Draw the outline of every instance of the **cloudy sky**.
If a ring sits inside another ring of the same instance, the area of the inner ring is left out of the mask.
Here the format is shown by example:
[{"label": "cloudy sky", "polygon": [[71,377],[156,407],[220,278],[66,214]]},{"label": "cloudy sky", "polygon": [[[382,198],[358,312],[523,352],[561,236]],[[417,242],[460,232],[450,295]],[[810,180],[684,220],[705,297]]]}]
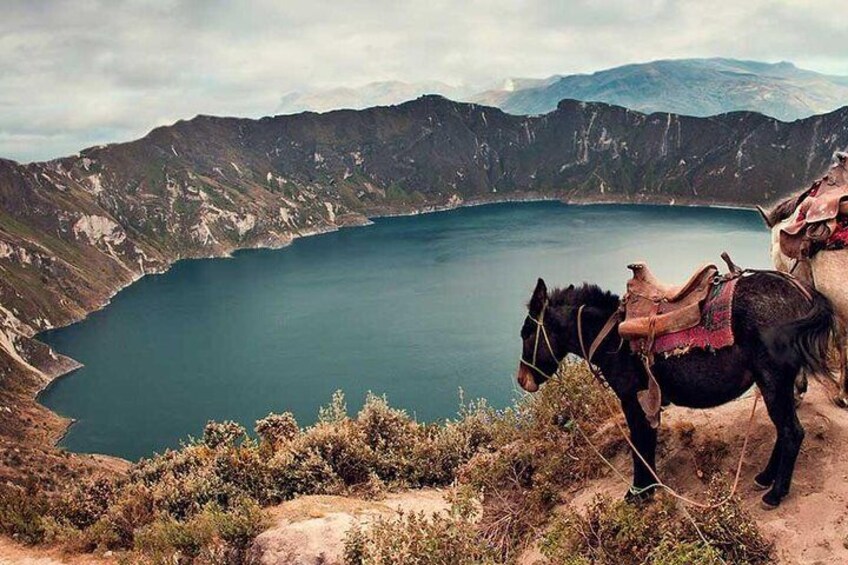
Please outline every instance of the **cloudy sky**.
[{"label": "cloudy sky", "polygon": [[273,113],[282,95],[291,91],[342,85],[358,85],[377,80],[439,80],[454,84],[476,84],[512,76],[535,77],[596,70],[622,64],[662,58],[722,56],[769,61],[787,60],[816,71],[848,75],[844,0],[800,1],[758,0],[652,0],[518,1],[496,0],[337,0],[227,2],[223,0],[76,0],[0,0],[0,156],[25,161],[67,155],[89,145],[138,138],[153,127],[201,113],[255,117]]}]

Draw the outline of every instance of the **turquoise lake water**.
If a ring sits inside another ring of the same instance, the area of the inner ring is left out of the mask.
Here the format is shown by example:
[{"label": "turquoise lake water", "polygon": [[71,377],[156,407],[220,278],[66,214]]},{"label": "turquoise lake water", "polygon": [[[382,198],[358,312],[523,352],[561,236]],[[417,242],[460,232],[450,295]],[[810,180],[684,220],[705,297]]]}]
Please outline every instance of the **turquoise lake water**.
[{"label": "turquoise lake water", "polygon": [[344,390],[350,411],[358,410],[367,391],[386,394],[390,403],[426,421],[456,416],[462,387],[465,399],[484,397],[500,408],[520,394],[514,380],[525,304],[539,275],[552,287],[588,280],[622,292],[631,261],[645,258],[657,274],[672,280],[684,277],[702,261],[720,262],[719,253],[726,249],[742,267],[768,267],[768,234],[757,213],[737,210],[641,206],[574,206],[544,202],[490,205],[412,217],[377,219],[374,225],[301,239],[283,250],[246,250],[229,259],[181,261],[165,274],[146,277],[117,295],[107,308],[72,326],[42,334],[39,338],[86,366],[54,383],[39,397],[42,403],[61,414],[78,419],[62,442],[69,450],[105,453],[135,459],[175,446],[189,435],[200,436],[207,419],[232,419],[249,426],[270,412],[292,411],[302,425],[311,423],[336,389]]}]

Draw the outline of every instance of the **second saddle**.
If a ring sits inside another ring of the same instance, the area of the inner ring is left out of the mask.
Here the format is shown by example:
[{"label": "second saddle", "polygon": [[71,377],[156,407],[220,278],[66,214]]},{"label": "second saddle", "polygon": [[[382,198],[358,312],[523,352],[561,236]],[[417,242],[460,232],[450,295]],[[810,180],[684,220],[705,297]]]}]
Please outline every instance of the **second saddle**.
[{"label": "second saddle", "polygon": [[848,153],[836,153],[836,162],[824,177],[818,180],[797,198],[791,221],[782,227],[780,233],[780,245],[782,252],[790,258],[803,260],[812,256],[819,250],[827,247],[830,239],[836,232],[846,228],[841,220],[848,219]]}]

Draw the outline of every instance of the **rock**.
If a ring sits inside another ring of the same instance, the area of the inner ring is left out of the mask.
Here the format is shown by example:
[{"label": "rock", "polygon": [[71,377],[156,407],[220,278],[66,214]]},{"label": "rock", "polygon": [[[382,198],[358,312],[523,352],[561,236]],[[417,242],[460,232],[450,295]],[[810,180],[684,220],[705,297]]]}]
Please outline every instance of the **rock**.
[{"label": "rock", "polygon": [[447,511],[449,507],[440,491],[427,489],[387,495],[384,499],[372,501],[336,496],[305,496],[282,504],[270,510],[274,525],[256,538],[251,552],[263,565],[339,565],[343,563],[344,543],[347,532],[356,524],[366,526],[379,517],[391,518],[399,512],[422,512],[429,514]]}]

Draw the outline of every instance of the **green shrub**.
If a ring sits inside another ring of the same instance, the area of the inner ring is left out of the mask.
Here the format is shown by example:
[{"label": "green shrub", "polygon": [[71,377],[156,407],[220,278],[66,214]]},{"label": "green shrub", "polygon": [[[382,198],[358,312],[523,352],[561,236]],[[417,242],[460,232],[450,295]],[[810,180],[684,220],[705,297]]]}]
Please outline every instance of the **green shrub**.
[{"label": "green shrub", "polygon": [[422,438],[422,427],[413,421],[404,411],[391,408],[385,398],[368,393],[363,407],[357,416],[353,424],[372,453],[371,464],[373,471],[383,482],[395,482],[408,479],[411,470],[418,462],[413,461],[413,451]]},{"label": "green shrub", "polygon": [[349,531],[345,543],[344,559],[346,565],[393,565],[399,563],[410,565],[476,565],[498,563],[495,552],[480,539],[471,516],[455,512],[448,515],[438,513],[428,517],[421,513],[402,514],[394,519],[379,519],[366,530],[356,527]]},{"label": "green shrub", "polygon": [[727,562],[722,559],[718,551],[701,541],[681,542],[665,538],[652,553],[649,561],[649,565],[723,565]]},{"label": "green shrub", "polygon": [[101,518],[114,500],[116,487],[115,483],[107,479],[99,478],[66,491],[55,506],[55,513],[62,519],[67,521],[76,528],[83,529],[93,525]]},{"label": "green shrub", "polygon": [[42,517],[46,507],[46,502],[37,494],[12,485],[0,485],[0,532],[26,544],[38,544],[45,538],[45,529]]},{"label": "green shrub", "polygon": [[320,423],[311,428],[292,443],[292,449],[314,453],[324,461],[338,478],[347,486],[356,485],[367,482],[374,463],[374,455],[368,446],[363,435],[347,419],[334,424],[326,423]]},{"label": "green shrub", "polygon": [[289,411],[282,414],[270,414],[266,417],[256,422],[255,431],[262,442],[274,449],[278,448],[280,445],[292,440],[299,435],[300,429],[294,416]]},{"label": "green shrub", "polygon": [[297,496],[322,493],[327,494],[339,493],[343,490],[344,485],[330,465],[317,453],[307,448],[288,448],[276,454],[268,463],[270,492],[269,498],[280,500],[286,500]]},{"label": "green shrub", "polygon": [[[491,443],[499,447],[493,451],[480,450],[460,471],[460,481],[482,492],[482,513],[479,525],[483,537],[498,550],[502,559],[509,559],[548,518],[551,510],[559,502],[559,491],[605,471],[599,464],[595,454],[576,430],[573,421],[604,423],[608,416],[604,395],[611,394],[596,385],[585,365],[565,362],[558,374],[534,395],[526,398],[484,427],[491,435]],[[612,437],[600,436],[592,442],[611,455],[621,445]]]},{"label": "green shrub", "polygon": [[[149,561],[169,563],[200,558],[200,562],[243,563],[249,546],[254,538],[268,526],[267,519],[258,504],[249,499],[238,499],[228,511],[212,503],[188,521],[181,522],[169,517],[163,517],[139,530],[135,537],[135,549],[146,556]],[[209,560],[213,556],[218,558]]]},{"label": "green shrub", "polygon": [[[763,537],[755,521],[735,499],[729,503],[713,508],[692,513],[701,531],[711,543],[729,562],[742,564],[747,563],[757,564],[762,563],[770,563],[773,550],[773,545]],[[708,492],[708,501],[712,504],[718,503],[726,497],[729,487],[721,480],[715,479],[711,482]],[[694,539],[697,532],[690,530],[687,534]],[[691,528],[687,521],[686,525]]]},{"label": "green shrub", "polygon": [[208,447],[214,449],[222,447],[233,447],[247,438],[246,430],[240,425],[232,421],[217,422],[213,421],[209,421],[204,429],[203,436],[203,443]]},{"label": "green shrub", "polygon": [[269,526],[268,519],[257,502],[249,498],[241,498],[231,508],[225,511],[214,506],[209,509],[209,516],[217,534],[225,543],[227,547],[242,555],[256,536]]},{"label": "green shrub", "polygon": [[555,519],[544,538],[540,548],[551,564],[586,561],[599,565],[675,565],[732,563],[736,565],[758,565],[772,562],[772,547],[756,529],[754,522],[741,508],[737,501],[733,500],[718,508],[686,512],[668,495],[658,494],[655,501],[638,505],[598,498],[583,513],[571,512]]},{"label": "green shrub", "polygon": [[196,557],[204,546],[210,542],[215,532],[211,529],[197,528],[198,520],[193,520],[189,522],[179,522],[171,518],[163,518],[141,529],[135,536],[135,549],[155,560],[166,561],[177,555],[190,558]]},{"label": "green shrub", "polygon": [[105,527],[115,535],[110,540],[111,542],[110,549],[127,549],[132,547],[134,542],[134,536],[136,529],[144,527],[155,519],[153,495],[147,486],[137,485],[130,485],[119,493],[116,500],[109,508],[99,522],[105,522]]},{"label": "green shrub", "polygon": [[254,445],[249,445],[239,449],[234,448],[218,449],[212,456],[211,465],[218,483],[226,485],[229,493],[226,497],[218,496],[215,500],[220,504],[227,506],[232,496],[248,496],[264,503],[272,499],[269,495],[269,479],[266,461],[262,457]]}]

